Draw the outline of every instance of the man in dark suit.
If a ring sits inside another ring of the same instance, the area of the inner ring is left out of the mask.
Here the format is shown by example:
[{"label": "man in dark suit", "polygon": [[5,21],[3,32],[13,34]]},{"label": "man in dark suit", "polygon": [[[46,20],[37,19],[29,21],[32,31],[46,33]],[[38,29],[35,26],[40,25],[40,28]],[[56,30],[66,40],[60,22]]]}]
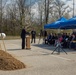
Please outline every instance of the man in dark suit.
[{"label": "man in dark suit", "polygon": [[25,44],[26,32],[25,28],[23,28],[21,33],[22,43],[22,49],[25,49]]},{"label": "man in dark suit", "polygon": [[47,36],[47,31],[45,29],[43,32],[43,39],[44,43]]},{"label": "man in dark suit", "polygon": [[33,39],[35,44],[36,35],[36,32],[34,28],[31,32],[31,44],[33,41]]}]

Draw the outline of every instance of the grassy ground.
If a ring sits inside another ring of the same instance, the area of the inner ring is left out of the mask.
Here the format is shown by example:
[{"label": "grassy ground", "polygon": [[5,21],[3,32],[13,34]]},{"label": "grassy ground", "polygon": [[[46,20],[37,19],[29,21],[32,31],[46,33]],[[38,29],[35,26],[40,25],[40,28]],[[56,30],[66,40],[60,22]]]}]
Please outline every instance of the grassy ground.
[{"label": "grassy ground", "polygon": [[[17,39],[21,39],[21,37],[19,36],[5,36],[7,37],[3,39],[7,40],[10,39],[8,40]],[[1,41],[1,37],[0,39]]]},{"label": "grassy ground", "polygon": [[[5,36],[7,37],[3,39],[6,40],[10,40],[21,39],[21,37],[19,36]],[[39,39],[39,36],[36,36],[36,39]],[[1,37],[0,40],[2,39]]]}]

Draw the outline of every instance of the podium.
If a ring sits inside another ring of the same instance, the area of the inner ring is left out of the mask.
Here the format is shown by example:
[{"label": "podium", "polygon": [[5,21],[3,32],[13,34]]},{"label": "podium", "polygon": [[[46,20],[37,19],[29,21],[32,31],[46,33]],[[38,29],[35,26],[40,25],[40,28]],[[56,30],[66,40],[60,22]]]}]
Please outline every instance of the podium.
[{"label": "podium", "polygon": [[30,36],[26,36],[26,49],[31,49],[30,46]]}]

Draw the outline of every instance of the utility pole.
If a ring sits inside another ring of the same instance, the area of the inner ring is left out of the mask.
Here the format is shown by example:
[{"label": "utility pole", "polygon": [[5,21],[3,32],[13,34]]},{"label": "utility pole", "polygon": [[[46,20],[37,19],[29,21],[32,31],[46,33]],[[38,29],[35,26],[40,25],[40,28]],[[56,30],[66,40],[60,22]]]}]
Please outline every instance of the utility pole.
[{"label": "utility pole", "polygon": [[74,18],[74,14],[75,6],[74,8],[75,2],[74,4],[75,0],[73,0],[73,16]]},{"label": "utility pole", "polygon": [[75,9],[75,0],[65,0],[68,1],[72,1],[73,2],[72,6],[73,4],[73,12],[72,17],[76,16],[75,15],[74,13]]}]

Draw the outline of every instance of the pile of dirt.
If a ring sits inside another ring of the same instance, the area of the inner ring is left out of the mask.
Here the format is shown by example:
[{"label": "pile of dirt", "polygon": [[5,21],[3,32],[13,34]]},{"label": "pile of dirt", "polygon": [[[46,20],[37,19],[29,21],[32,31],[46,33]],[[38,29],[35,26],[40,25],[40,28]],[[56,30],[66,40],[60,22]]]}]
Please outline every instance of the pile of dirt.
[{"label": "pile of dirt", "polygon": [[0,50],[0,70],[14,70],[26,68],[26,67],[23,63],[16,59],[8,53],[4,51]]}]

